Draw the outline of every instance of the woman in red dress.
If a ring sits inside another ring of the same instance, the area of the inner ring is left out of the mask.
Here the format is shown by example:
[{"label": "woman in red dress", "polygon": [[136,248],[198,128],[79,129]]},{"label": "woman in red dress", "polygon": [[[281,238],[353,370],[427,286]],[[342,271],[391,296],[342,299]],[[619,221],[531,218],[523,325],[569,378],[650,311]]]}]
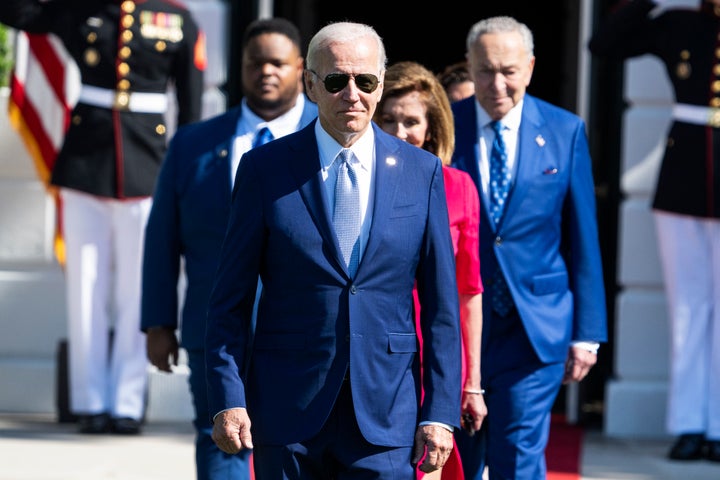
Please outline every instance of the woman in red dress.
[{"label": "woman in red dress", "polygon": [[[398,62],[387,69],[384,79],[384,90],[373,119],[383,130],[416,146],[432,152],[440,158],[442,162],[451,233],[456,257],[456,273],[460,303],[463,366],[462,419],[463,428],[469,431],[478,431],[487,412],[482,393],[480,371],[481,334],[482,330],[482,297],[483,287],[480,275],[479,240],[479,196],[471,178],[467,173],[450,167],[450,161],[454,148],[454,124],[449,101],[443,87],[432,72],[416,62]],[[464,479],[457,447],[439,475],[444,480],[460,480]],[[416,318],[419,318],[419,304],[416,297]],[[418,471],[419,478],[424,474]]]}]

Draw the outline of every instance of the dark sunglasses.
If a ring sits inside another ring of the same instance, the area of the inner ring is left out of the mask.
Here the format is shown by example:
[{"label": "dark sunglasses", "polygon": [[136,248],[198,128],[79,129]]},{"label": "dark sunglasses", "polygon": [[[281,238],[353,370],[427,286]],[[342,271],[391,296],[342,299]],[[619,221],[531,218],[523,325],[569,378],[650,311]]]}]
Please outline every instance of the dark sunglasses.
[{"label": "dark sunglasses", "polygon": [[[341,73],[330,73],[322,80],[325,88],[330,93],[336,93],[341,91],[348,85],[350,78],[353,78],[357,87],[363,92],[368,94],[373,92],[377,89],[379,82],[378,77],[372,74],[366,73],[356,75],[352,75]],[[312,73],[319,78],[321,77],[314,70],[308,70]]]}]

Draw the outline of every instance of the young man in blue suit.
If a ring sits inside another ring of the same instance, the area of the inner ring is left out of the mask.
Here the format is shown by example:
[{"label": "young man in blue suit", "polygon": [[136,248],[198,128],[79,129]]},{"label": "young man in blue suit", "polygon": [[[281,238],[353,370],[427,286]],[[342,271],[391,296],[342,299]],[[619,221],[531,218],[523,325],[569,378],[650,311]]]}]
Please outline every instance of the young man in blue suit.
[{"label": "young man in blue suit", "polygon": [[[308,94],[319,106],[318,120],[299,132],[245,153],[238,171],[228,229],[209,306],[206,346],[210,404],[214,420],[213,438],[222,450],[231,454],[252,447],[257,480],[285,478],[388,478],[415,480],[415,464],[427,453],[419,468],[429,473],[443,466],[453,447],[453,429],[459,425],[461,374],[458,294],[440,158],[383,132],[371,120],[381,94],[386,61],[384,45],[374,29],[364,24],[341,22],[323,27],[309,43],[305,76]],[[416,282],[421,303],[424,373],[420,379],[418,341],[413,318],[413,286]],[[249,343],[258,274],[263,280],[253,344]],[[420,407],[421,381],[425,400]]]},{"label": "young man in blue suit", "polygon": [[276,138],[298,130],[317,117],[317,106],[304,97],[302,79],[304,67],[299,30],[290,21],[277,18],[255,21],[246,28],[242,46],[242,87],[244,96],[241,105],[211,119],[182,128],[174,136],[159,176],[147,230],[143,273],[142,328],[147,334],[147,355],[152,364],[162,371],[171,372],[171,365],[177,364],[179,347],[177,339],[179,298],[177,292],[183,259],[187,287],[184,294],[181,341],[188,354],[189,382],[195,409],[197,480],[250,479],[249,449],[233,456],[220,451],[212,440],[204,360],[205,322],[208,302],[230,208],[232,183],[240,158],[268,130]]},{"label": "young man in blue suit", "polygon": [[480,227],[481,272],[485,289],[483,305],[482,380],[488,412],[481,434],[471,437],[460,431],[456,437],[467,479],[480,480],[486,463],[490,479],[541,480],[546,476],[544,453],[547,442],[553,403],[562,384],[582,380],[596,362],[599,343],[606,341],[606,308],[596,218],[593,178],[584,122],[573,114],[526,94],[535,62],[532,32],[528,28],[510,17],[496,17],[476,22],[467,35],[467,56],[476,89],[475,96],[452,105],[456,129],[456,148],[452,165],[470,173],[478,189],[483,210]]}]

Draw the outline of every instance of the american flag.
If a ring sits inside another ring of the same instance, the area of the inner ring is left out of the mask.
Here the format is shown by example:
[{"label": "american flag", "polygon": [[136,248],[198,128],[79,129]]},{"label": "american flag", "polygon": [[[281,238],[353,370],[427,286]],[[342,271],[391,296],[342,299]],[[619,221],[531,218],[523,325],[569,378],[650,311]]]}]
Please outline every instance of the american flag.
[{"label": "american flag", "polygon": [[[80,75],[77,66],[58,38],[51,34],[39,35],[18,31],[15,38],[15,63],[10,84],[11,92],[8,104],[10,122],[21,137],[35,165],[38,175],[45,185],[49,188],[50,175],[70,120],[70,113],[78,98],[80,90]],[[64,264],[64,250],[62,240],[62,222],[57,208],[55,247],[55,253],[60,263]],[[50,193],[55,197],[57,207],[59,207],[57,193],[51,189]]]}]

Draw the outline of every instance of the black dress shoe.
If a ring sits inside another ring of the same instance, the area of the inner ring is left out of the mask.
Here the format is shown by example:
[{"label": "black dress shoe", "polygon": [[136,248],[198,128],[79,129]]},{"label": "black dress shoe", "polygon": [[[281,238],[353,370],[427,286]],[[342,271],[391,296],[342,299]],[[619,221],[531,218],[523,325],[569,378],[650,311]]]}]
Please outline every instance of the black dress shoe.
[{"label": "black dress shoe", "polygon": [[115,433],[125,435],[135,435],[140,434],[142,425],[140,421],[132,418],[126,417],[116,418],[112,419],[112,432]]},{"label": "black dress shoe", "polygon": [[109,432],[110,428],[110,418],[108,414],[102,413],[103,414],[85,415],[78,415],[78,422],[79,432],[85,434],[100,434]]},{"label": "black dress shoe", "polygon": [[711,461],[716,462],[720,462],[720,440],[710,440],[706,442],[706,458]]},{"label": "black dress shoe", "polygon": [[667,457],[673,460],[696,460],[704,457],[705,439],[703,434],[682,434],[677,440],[669,452]]}]

